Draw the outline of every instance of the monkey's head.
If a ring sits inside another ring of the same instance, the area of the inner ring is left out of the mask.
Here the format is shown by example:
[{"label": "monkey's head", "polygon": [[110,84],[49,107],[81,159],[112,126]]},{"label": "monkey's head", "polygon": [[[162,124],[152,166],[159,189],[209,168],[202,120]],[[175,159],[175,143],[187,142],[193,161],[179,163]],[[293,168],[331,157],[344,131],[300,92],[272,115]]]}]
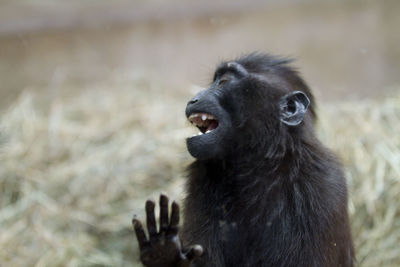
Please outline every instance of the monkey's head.
[{"label": "monkey's head", "polygon": [[287,65],[292,61],[261,54],[251,54],[232,61],[224,62],[217,68],[212,82],[209,88],[200,92],[188,102],[186,109],[186,115],[191,123],[200,130],[199,134],[187,139],[187,147],[192,156],[199,159],[223,159],[231,156],[236,157],[241,155],[245,156],[256,151],[266,157],[283,153],[298,140],[302,139],[307,132],[313,131],[313,122],[315,118],[315,113],[312,105],[313,97],[308,87],[295,70]]}]

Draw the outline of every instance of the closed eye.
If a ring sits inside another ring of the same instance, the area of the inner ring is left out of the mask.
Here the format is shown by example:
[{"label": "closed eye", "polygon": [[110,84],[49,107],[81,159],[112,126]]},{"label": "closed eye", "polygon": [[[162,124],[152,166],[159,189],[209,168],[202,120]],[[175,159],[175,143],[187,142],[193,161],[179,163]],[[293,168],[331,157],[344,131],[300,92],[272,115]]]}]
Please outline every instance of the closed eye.
[{"label": "closed eye", "polygon": [[225,75],[222,76],[218,81],[218,86],[223,86],[226,82],[230,81],[231,78],[230,75],[225,74]]},{"label": "closed eye", "polygon": [[220,79],[218,82],[218,86],[221,86],[225,84],[228,80],[229,79],[223,78],[225,79]]}]

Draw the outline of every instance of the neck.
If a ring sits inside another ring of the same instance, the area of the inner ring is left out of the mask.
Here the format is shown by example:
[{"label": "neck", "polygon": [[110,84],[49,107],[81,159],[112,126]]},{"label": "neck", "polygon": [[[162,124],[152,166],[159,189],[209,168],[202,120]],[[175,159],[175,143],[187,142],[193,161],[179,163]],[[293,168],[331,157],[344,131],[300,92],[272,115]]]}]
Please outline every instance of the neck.
[{"label": "neck", "polygon": [[[301,178],[300,174],[301,170],[302,162],[311,162],[311,158],[319,158],[309,151],[318,151],[315,147],[320,145],[317,143],[310,143],[300,139],[297,143],[285,146],[277,146],[278,148],[273,151],[273,155],[263,152],[243,151],[223,160],[197,160],[190,165],[188,169],[188,182],[187,187],[188,193],[198,198],[205,199],[214,198],[214,201],[221,201],[220,195],[225,197],[235,199],[254,199],[255,202],[261,200],[258,198],[269,198],[274,196],[279,190],[275,187],[287,187],[293,182]],[[291,147],[296,147],[296,149],[291,149]],[[253,196],[257,196],[255,200]]]},{"label": "neck", "polygon": [[[272,158],[265,157],[265,155],[257,155],[253,154],[233,159],[217,160],[197,160],[189,166],[188,194],[203,200],[211,200],[216,202],[233,201],[238,201],[243,200],[246,206],[254,204],[262,198],[268,198],[275,187],[280,186],[284,183],[295,177],[298,172],[298,166],[302,166],[299,161],[300,157],[292,153],[286,153],[280,157]],[[284,167],[286,166],[293,166],[289,169]]]}]

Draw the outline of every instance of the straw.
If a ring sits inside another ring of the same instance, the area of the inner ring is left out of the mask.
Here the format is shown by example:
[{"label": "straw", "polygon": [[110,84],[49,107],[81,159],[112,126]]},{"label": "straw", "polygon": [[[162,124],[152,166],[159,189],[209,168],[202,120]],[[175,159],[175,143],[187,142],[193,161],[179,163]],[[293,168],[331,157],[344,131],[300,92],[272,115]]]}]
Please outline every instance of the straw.
[{"label": "straw", "polygon": [[[45,90],[27,90],[1,115],[0,128],[0,193],[0,266],[139,266],[136,241],[131,228],[130,221],[134,213],[140,218],[144,218],[144,203],[147,198],[156,199],[161,191],[180,201],[183,195],[184,167],[192,160],[185,148],[185,138],[195,132],[186,121],[183,111],[191,92],[182,88],[168,89],[143,76],[127,79],[116,79],[105,85],[98,85],[77,90],[71,85],[63,85],[51,94]],[[400,95],[382,100],[346,101],[324,104],[320,114],[318,130],[322,141],[340,155],[346,168],[350,194],[350,210],[359,266],[400,266]]]}]

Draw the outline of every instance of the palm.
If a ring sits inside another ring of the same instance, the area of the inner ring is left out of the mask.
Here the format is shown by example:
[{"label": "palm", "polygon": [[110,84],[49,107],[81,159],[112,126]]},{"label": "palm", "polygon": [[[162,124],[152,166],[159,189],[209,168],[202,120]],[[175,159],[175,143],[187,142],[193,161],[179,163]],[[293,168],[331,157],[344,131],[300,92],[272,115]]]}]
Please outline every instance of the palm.
[{"label": "palm", "polygon": [[183,250],[178,235],[179,213],[179,207],[177,203],[173,201],[170,221],[168,214],[168,198],[164,195],[160,195],[160,227],[158,232],[154,211],[155,203],[149,200],[146,203],[147,228],[149,233],[149,239],[147,239],[141,223],[140,221],[134,218],[132,222],[135,230],[139,245],[140,253],[140,258],[143,264],[148,267],[158,267],[162,266],[169,267],[185,267],[189,266],[195,257],[202,255],[202,250],[201,246],[197,245],[188,250]]}]

